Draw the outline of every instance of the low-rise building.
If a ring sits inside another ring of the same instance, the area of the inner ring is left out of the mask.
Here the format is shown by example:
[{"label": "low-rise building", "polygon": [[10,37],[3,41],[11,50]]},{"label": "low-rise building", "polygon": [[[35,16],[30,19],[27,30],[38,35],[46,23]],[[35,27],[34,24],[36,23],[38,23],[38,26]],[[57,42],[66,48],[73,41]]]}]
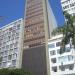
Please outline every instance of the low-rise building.
[{"label": "low-rise building", "polygon": [[73,46],[70,46],[70,44],[67,44],[66,47],[65,52],[61,54],[60,53],[60,46],[63,35],[61,34],[59,35],[57,35],[53,37],[50,39],[49,38],[48,45],[49,54],[50,66],[50,71],[51,75],[75,75],[75,50]]}]

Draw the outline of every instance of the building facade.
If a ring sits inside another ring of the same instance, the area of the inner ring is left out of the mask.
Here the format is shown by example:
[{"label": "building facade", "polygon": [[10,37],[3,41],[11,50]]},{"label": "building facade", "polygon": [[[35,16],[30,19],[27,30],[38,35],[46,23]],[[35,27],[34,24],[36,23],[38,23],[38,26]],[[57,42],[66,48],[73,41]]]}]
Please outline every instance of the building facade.
[{"label": "building facade", "polygon": [[22,54],[22,46],[23,32],[23,19],[19,19],[6,25],[1,28],[0,29],[0,68],[21,68],[21,64]]},{"label": "building facade", "polygon": [[63,11],[66,11],[70,14],[75,15],[75,0],[61,0],[61,3]]},{"label": "building facade", "polygon": [[25,23],[24,21],[25,25],[25,29],[24,34],[25,32],[24,37],[24,46],[23,44],[24,48],[23,53],[22,68],[23,68],[28,71],[32,73],[34,75],[49,75],[47,71],[49,70],[48,67],[48,55],[46,54],[48,50],[47,49],[47,44],[48,38],[50,38],[52,30],[57,27],[56,21],[50,6],[48,0],[26,0],[25,16],[25,21],[24,19]]},{"label": "building facade", "polygon": [[73,46],[70,47],[70,44],[68,44],[66,45],[66,49],[64,53],[62,54],[60,54],[60,45],[63,35],[61,34],[59,35],[57,35],[53,37],[50,39],[49,38],[48,47],[49,54],[50,68],[50,72],[51,74],[49,75],[75,75],[75,50]]}]

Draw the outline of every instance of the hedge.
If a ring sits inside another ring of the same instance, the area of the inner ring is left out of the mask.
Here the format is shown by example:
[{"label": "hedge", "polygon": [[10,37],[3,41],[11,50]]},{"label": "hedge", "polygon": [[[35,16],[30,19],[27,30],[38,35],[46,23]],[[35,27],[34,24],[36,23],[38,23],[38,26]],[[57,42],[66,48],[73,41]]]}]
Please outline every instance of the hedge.
[{"label": "hedge", "polygon": [[28,72],[23,71],[25,70],[20,69],[0,69],[0,75],[32,75]]}]

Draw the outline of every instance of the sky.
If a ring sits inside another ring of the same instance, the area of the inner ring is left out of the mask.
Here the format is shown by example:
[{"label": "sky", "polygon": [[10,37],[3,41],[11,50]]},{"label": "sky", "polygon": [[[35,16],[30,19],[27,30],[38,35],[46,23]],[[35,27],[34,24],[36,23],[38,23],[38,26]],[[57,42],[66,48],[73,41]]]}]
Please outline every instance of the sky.
[{"label": "sky", "polygon": [[[25,8],[24,10],[25,4],[25,0],[0,0],[0,16],[4,17],[2,19],[2,21],[0,18],[0,27],[1,27],[11,22],[20,18],[23,18],[24,16],[24,12]],[[57,21],[58,26],[62,26],[64,24],[64,20],[62,12],[61,3],[60,5],[60,0],[49,0],[50,3],[54,14]]]},{"label": "sky", "polygon": [[58,26],[63,26],[64,24],[64,18],[62,9],[61,5],[61,1],[60,3],[61,0],[49,0],[50,4],[54,14],[57,21]]}]

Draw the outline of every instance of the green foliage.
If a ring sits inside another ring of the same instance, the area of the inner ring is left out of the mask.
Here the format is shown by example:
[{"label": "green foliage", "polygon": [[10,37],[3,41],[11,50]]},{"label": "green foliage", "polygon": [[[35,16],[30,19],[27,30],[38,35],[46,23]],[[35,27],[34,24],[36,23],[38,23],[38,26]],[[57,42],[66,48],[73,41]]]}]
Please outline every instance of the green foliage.
[{"label": "green foliage", "polygon": [[19,69],[0,69],[0,75],[30,75],[30,73],[28,72],[23,71],[25,70]]},{"label": "green foliage", "polygon": [[74,26],[75,22],[75,16],[72,16],[66,12],[63,12],[65,19],[65,25],[64,26],[60,28],[56,28],[52,33],[52,35],[63,34],[63,38],[61,43],[60,52],[60,53],[64,53],[65,52],[65,48],[66,44],[70,43],[70,39],[73,39],[71,41],[73,46],[74,46],[75,49],[75,24]]},{"label": "green foliage", "polygon": [[70,39],[73,39],[71,41],[73,46],[74,46],[75,49],[75,24],[74,26],[75,20],[75,16],[72,16],[66,12],[64,12],[65,19],[67,19],[67,21],[65,23],[65,32],[63,32],[63,36],[64,34],[61,46],[61,52],[65,52],[65,45],[69,43],[70,43]]},{"label": "green foliage", "polygon": [[66,29],[65,24],[63,27],[59,27],[53,30],[52,35],[54,35],[54,36],[58,34],[63,34],[65,31],[65,27]]}]

